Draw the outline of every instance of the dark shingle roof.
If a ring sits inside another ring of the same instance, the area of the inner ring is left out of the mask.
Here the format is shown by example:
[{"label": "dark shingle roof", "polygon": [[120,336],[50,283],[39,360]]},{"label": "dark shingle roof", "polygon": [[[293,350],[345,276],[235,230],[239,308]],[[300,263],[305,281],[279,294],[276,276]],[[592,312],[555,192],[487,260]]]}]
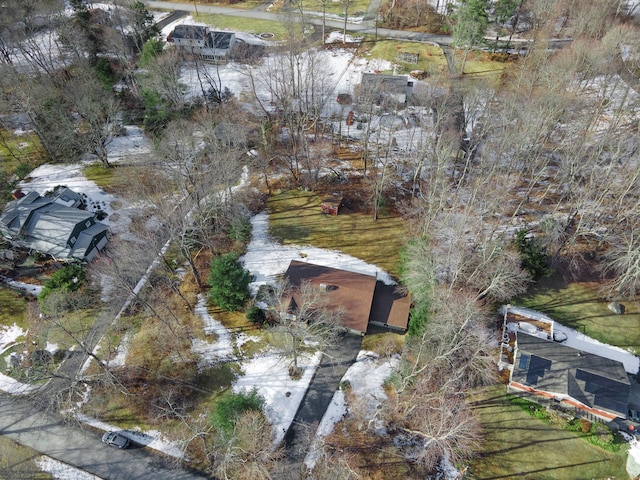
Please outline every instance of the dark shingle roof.
[{"label": "dark shingle roof", "polygon": [[203,26],[189,25],[177,25],[174,29],[172,33],[172,38],[186,39],[193,40],[205,40],[208,36],[207,28]]},{"label": "dark shingle roof", "polygon": [[[71,206],[81,201],[81,196],[68,189],[61,189],[62,197],[50,198],[42,197],[36,192],[31,192],[18,200],[8,203],[0,216],[0,231],[18,246],[36,250],[43,253],[59,258],[66,258],[75,257],[84,258],[85,252],[75,255],[82,249],[78,246],[72,247],[76,240],[75,235],[85,230],[83,240],[87,244],[84,249],[91,244],[93,238],[104,235],[108,228],[104,223],[96,225],[95,214]],[[91,235],[87,242],[86,235]]]},{"label": "dark shingle roof", "polygon": [[234,34],[229,32],[212,31],[213,37],[213,47],[220,49],[228,49],[230,46],[231,40]]},{"label": "dark shingle roof", "polygon": [[630,389],[630,381],[622,363],[603,357],[540,338],[518,331],[517,349],[511,380],[550,393],[570,396],[590,407],[602,409],[626,418]]}]

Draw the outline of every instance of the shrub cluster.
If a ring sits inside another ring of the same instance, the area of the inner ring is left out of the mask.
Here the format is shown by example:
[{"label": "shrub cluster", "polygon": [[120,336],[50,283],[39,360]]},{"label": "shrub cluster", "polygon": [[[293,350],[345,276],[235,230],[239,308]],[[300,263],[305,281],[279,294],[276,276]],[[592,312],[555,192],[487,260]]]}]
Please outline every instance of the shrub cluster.
[{"label": "shrub cluster", "polygon": [[85,279],[85,271],[84,267],[78,264],[70,264],[60,269],[53,274],[50,279],[46,281],[38,298],[40,302],[44,302],[51,293],[68,293],[78,291],[83,284]]},{"label": "shrub cluster", "polygon": [[246,412],[251,411],[257,411],[261,412],[264,404],[264,400],[255,389],[250,392],[228,393],[218,401],[210,417],[211,424],[220,435],[229,435],[232,433],[236,423],[241,416]]}]

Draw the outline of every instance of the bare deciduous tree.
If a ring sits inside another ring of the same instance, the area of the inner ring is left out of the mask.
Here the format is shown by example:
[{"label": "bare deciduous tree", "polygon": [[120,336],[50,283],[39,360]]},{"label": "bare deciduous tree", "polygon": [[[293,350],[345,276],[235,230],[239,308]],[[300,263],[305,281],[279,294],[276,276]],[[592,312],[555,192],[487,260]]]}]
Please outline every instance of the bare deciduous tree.
[{"label": "bare deciduous tree", "polygon": [[472,456],[480,438],[480,433],[476,422],[466,403],[466,392],[471,387],[491,383],[495,376],[495,362],[493,352],[496,342],[491,340],[487,327],[488,315],[473,296],[460,292],[452,292],[445,288],[437,287],[432,291],[429,322],[420,338],[413,338],[406,344],[396,388],[383,411],[387,426],[397,435],[396,443],[402,445],[401,450],[407,458],[431,468],[444,457],[456,462]]},{"label": "bare deciduous tree", "polygon": [[264,299],[268,306],[268,311],[272,317],[275,331],[284,335],[286,339],[282,354],[292,359],[291,370],[295,375],[299,372],[298,359],[301,351],[305,345],[311,345],[322,350],[327,347],[344,328],[340,322],[343,313],[341,309],[330,303],[327,291],[316,285],[306,282],[297,287],[293,287],[287,282],[283,281],[270,290]]},{"label": "bare deciduous tree", "polygon": [[263,413],[256,411],[247,411],[240,416],[236,423],[231,438],[218,438],[216,442],[218,446],[214,471],[219,478],[227,480],[269,480],[273,478],[270,472],[281,453],[279,450],[273,450],[271,438],[272,430]]}]

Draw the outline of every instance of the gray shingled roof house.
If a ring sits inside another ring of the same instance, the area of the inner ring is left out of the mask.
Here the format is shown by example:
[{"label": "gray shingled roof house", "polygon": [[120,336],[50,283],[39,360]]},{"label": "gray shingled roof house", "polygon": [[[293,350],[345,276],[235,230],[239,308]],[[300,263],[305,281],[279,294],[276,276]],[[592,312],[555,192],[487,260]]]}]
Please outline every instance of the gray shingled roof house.
[{"label": "gray shingled roof house", "polygon": [[382,104],[386,99],[395,101],[397,103],[405,103],[410,99],[413,89],[413,81],[408,76],[368,73],[362,73],[361,82],[358,88],[358,94],[357,98],[359,103],[372,103],[378,105]]},{"label": "gray shingled roof house", "polygon": [[90,261],[107,243],[107,225],[98,222],[93,213],[77,208],[82,202],[80,195],[68,189],[63,189],[54,198],[42,197],[36,192],[30,192],[21,198],[8,203],[0,216],[0,233],[14,245],[43,253],[58,259],[76,259]]},{"label": "gray shingled roof house", "polygon": [[179,49],[208,58],[216,60],[225,60],[229,58],[231,50],[236,42],[235,34],[231,32],[212,31],[208,27],[195,25],[177,25],[166,40],[174,43]]},{"label": "gray shingled roof house", "polygon": [[594,420],[609,421],[619,418],[626,419],[632,416],[633,399],[637,394],[637,384],[629,377],[622,363],[597,355],[579,350],[518,331],[513,368],[508,388],[511,393],[524,394],[530,399],[539,403],[545,399],[560,402],[563,406],[574,409],[577,414]]}]

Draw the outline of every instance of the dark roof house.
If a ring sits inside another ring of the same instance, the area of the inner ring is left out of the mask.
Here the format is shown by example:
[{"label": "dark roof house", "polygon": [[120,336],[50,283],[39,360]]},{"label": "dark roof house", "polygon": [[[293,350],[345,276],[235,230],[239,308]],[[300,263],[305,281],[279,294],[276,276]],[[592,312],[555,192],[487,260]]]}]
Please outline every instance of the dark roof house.
[{"label": "dark roof house", "polygon": [[8,203],[0,216],[0,233],[15,246],[31,249],[51,256],[57,259],[76,259],[90,261],[107,243],[107,225],[97,222],[95,214],[76,208],[82,203],[80,195],[66,188],[58,192],[57,196],[50,198],[41,196],[36,192],[30,192],[21,198]]},{"label": "dark roof house", "polygon": [[632,393],[632,383],[622,363],[597,355],[579,350],[520,331],[517,336],[513,367],[508,389],[514,393],[528,393],[533,401],[544,398],[557,401],[574,410],[581,415],[607,421],[618,418],[627,419],[629,412],[629,403]]},{"label": "dark roof house", "polygon": [[180,49],[209,59],[218,60],[224,60],[228,59],[236,40],[235,34],[231,32],[213,31],[207,27],[196,25],[177,25],[166,40],[172,42]]},{"label": "dark roof house", "polygon": [[363,73],[358,91],[358,103],[372,103],[378,105],[382,104],[386,100],[391,100],[397,103],[406,103],[411,96],[413,89],[413,82],[409,77],[402,75],[392,75],[369,73]]},{"label": "dark roof house", "polygon": [[[286,275],[292,287],[298,287],[305,281],[313,285],[326,290],[330,296],[331,304],[343,310],[342,324],[352,333],[363,335],[367,332],[370,324],[398,332],[404,333],[407,329],[411,296],[401,295],[397,293],[395,286],[385,284],[373,275],[354,272],[293,260],[286,271]],[[295,292],[291,300],[295,303]]]}]

